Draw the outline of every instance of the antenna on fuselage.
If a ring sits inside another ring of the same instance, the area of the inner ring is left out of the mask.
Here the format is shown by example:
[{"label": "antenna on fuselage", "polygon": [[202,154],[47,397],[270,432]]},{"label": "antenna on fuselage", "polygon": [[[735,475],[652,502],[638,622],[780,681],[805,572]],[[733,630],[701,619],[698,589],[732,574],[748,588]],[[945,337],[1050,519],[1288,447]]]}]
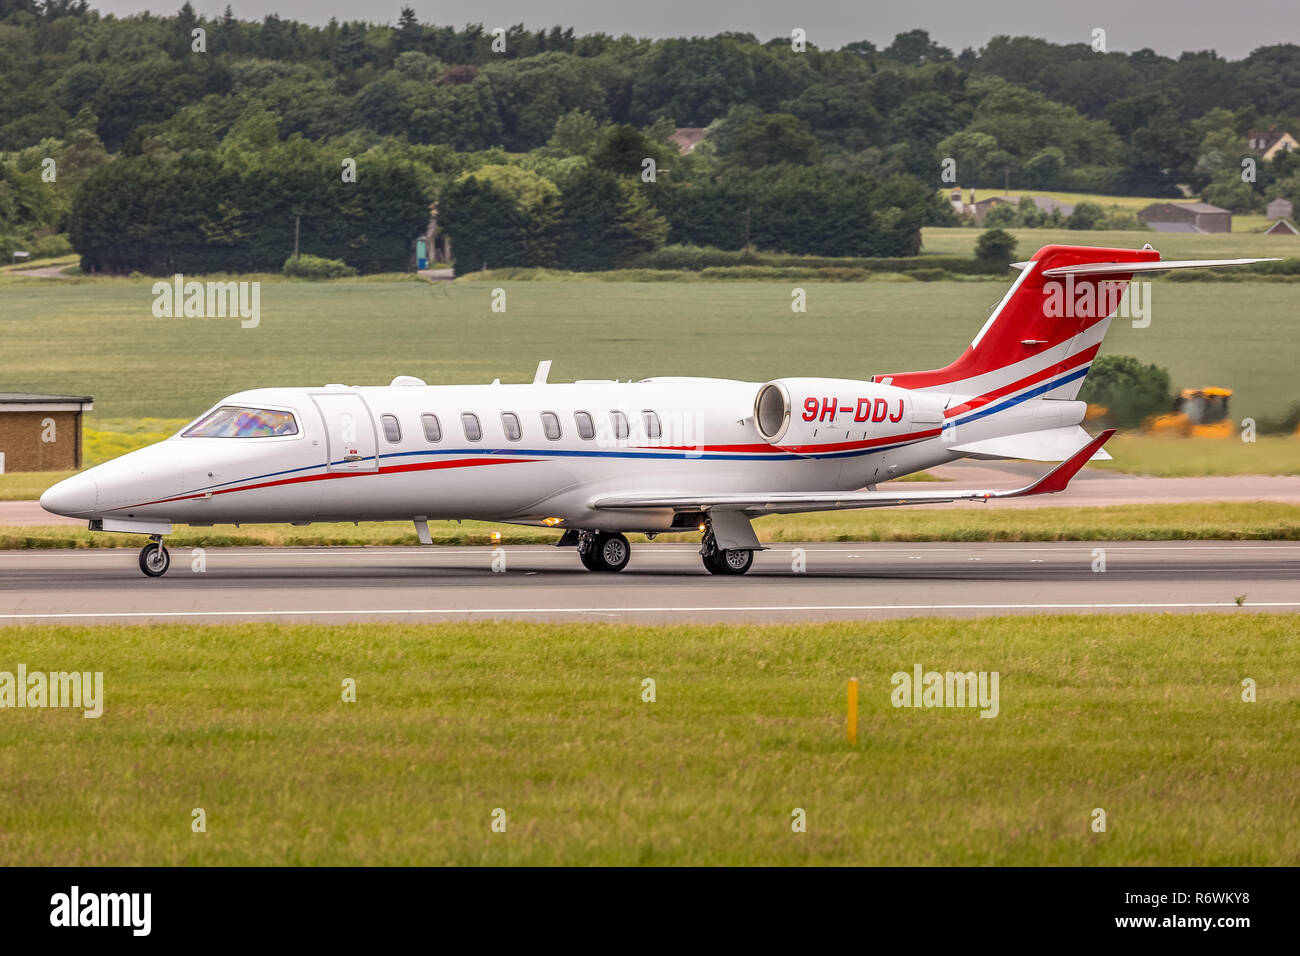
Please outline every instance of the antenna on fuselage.
[{"label": "antenna on fuselage", "polygon": [[534,376],[533,384],[546,384],[552,363],[552,360],[542,360],[539,363]]}]

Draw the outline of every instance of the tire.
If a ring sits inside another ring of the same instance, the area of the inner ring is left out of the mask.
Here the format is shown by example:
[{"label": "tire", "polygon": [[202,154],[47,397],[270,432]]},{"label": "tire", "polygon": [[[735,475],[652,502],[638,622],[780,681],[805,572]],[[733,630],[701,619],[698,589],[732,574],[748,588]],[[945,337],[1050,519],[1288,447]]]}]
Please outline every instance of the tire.
[{"label": "tire", "polygon": [[704,566],[711,574],[728,575],[743,575],[751,568],[753,560],[753,550],[731,549],[729,550],[718,550],[703,557]]},{"label": "tire", "polygon": [[599,562],[599,554],[594,545],[589,549],[579,548],[578,553],[583,566],[589,571],[596,572],[603,570],[603,568]]},{"label": "tire", "polygon": [[613,573],[621,572],[627,565],[630,559],[630,545],[626,537],[620,533],[602,533],[597,536],[593,552],[598,556],[597,560],[602,571]]},{"label": "tire", "polygon": [[157,542],[151,542],[142,549],[139,556],[139,565],[142,572],[148,577],[159,577],[166,573],[170,565],[170,555],[166,548]]}]

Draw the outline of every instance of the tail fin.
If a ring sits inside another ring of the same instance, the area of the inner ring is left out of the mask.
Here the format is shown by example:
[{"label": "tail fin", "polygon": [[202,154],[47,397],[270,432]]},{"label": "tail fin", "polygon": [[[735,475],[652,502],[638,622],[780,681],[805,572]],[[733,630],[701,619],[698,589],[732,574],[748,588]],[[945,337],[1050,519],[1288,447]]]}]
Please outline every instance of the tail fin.
[{"label": "tail fin", "polygon": [[872,380],[902,387],[965,396],[995,397],[1021,391],[1024,397],[1074,399],[1134,273],[1182,268],[1247,264],[1268,259],[1160,261],[1159,253],[1149,246],[1140,250],[1077,246],[1048,245],[1040,249],[1028,262],[1016,264],[1023,270],[966,351],[945,369],[872,376]]}]

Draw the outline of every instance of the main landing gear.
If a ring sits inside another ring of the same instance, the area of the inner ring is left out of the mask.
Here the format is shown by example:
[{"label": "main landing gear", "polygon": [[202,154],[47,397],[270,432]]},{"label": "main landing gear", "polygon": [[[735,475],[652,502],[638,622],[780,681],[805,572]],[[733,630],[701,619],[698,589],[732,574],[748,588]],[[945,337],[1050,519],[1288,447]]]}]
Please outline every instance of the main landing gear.
[{"label": "main landing gear", "polygon": [[[630,558],[630,548],[627,538],[622,533],[610,532],[581,531],[570,529],[558,544],[562,546],[576,546],[583,565],[587,570],[595,572],[619,572],[626,567]],[[718,547],[711,525],[706,524],[700,552],[704,566],[710,573],[720,575],[743,575],[752,567],[754,551],[750,549],[724,549]]]},{"label": "main landing gear", "polygon": [[159,577],[166,573],[170,566],[170,557],[169,553],[162,543],[161,536],[153,535],[149,544],[142,549],[139,556],[139,565],[142,572],[146,575],[152,577]]},{"label": "main landing gear", "polygon": [[717,547],[715,538],[711,528],[707,528],[704,534],[700,552],[704,566],[710,573],[720,575],[743,575],[751,568],[753,560],[753,551],[746,549],[721,549]]},{"label": "main landing gear", "polygon": [[590,571],[601,572],[619,572],[625,568],[630,558],[630,546],[626,537],[620,533],[600,532],[581,532],[578,547],[579,556],[585,568]]}]

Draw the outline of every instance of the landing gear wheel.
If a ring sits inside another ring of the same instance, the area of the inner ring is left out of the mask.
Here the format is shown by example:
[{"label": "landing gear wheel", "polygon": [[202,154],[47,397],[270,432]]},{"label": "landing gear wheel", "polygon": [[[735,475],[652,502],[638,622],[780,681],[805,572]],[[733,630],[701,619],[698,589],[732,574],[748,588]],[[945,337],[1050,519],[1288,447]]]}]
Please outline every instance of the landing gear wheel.
[{"label": "landing gear wheel", "polygon": [[597,572],[604,569],[599,562],[599,556],[594,549],[594,547],[588,548],[579,547],[579,557],[584,567],[589,571]]},{"label": "landing gear wheel", "polygon": [[170,554],[160,541],[152,541],[141,550],[139,557],[139,565],[142,572],[146,575],[152,577],[159,577],[166,573],[170,566]]},{"label": "landing gear wheel", "polygon": [[703,555],[703,562],[706,569],[712,574],[729,575],[743,575],[750,569],[753,559],[753,550],[729,549],[727,550],[716,550],[711,553]]},{"label": "landing gear wheel", "polygon": [[584,567],[591,571],[604,572],[618,572],[624,569],[630,560],[630,546],[625,536],[620,533],[611,533],[601,532],[586,537],[579,545],[579,555]]}]

